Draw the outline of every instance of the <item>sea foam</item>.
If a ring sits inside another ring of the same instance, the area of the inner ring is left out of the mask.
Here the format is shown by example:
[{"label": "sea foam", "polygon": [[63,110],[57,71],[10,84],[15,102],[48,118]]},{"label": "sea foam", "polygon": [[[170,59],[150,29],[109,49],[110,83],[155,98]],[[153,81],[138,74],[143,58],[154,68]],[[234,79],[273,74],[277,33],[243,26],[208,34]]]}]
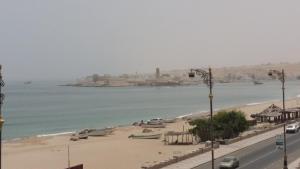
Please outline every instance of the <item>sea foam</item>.
[{"label": "sea foam", "polygon": [[245,105],[248,106],[252,106],[262,104],[264,103],[260,102],[262,103],[256,102],[252,103],[249,103]]},{"label": "sea foam", "polygon": [[64,132],[58,133],[46,134],[42,134],[36,136],[38,137],[45,137],[56,136],[63,135],[72,134],[76,132],[74,131],[70,131],[72,132]]},{"label": "sea foam", "polygon": [[180,119],[191,116],[194,114],[192,113],[188,114],[187,114],[175,117],[178,119]]},{"label": "sea foam", "polygon": [[267,103],[277,102],[281,100],[267,100],[269,101],[255,102],[246,104],[246,106],[253,106]]}]

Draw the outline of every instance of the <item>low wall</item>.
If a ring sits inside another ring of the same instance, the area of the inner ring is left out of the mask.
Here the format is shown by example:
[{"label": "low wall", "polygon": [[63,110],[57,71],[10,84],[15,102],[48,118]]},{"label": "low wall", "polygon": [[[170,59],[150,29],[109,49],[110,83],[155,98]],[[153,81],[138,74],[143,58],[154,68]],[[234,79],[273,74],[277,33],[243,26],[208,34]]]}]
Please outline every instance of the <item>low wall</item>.
[{"label": "low wall", "polygon": [[[186,159],[191,158],[198,155],[211,151],[211,146],[208,146],[204,148],[199,148],[199,149],[192,152],[191,153],[180,156],[174,156],[171,159],[160,162],[160,163],[149,166],[143,166],[140,168],[145,169],[159,169]],[[240,136],[236,138],[232,139],[215,142],[214,147],[215,149],[219,148],[219,145],[222,144],[228,145],[245,139],[262,134],[275,129],[279,128],[283,126],[283,124],[280,124],[264,130],[258,131],[254,133],[249,134],[245,136]]]},{"label": "low wall", "polygon": [[226,145],[234,143],[242,140],[247,139],[251,137],[259,135],[270,131],[281,127],[284,125],[282,124],[280,124],[264,130],[258,131],[254,133],[249,134],[245,136],[240,136],[235,138],[222,141],[220,141],[220,144],[222,144]]},{"label": "low wall", "polygon": [[[211,151],[211,146],[209,146],[204,148],[200,148],[197,150],[193,151],[190,153],[180,156],[173,156],[173,158],[171,159],[160,162],[160,163],[149,166],[143,166],[140,168],[145,169],[159,169],[167,166],[178,162],[183,160],[188,159],[201,154]],[[214,145],[214,149],[215,149],[219,148],[219,144],[217,141]]]}]

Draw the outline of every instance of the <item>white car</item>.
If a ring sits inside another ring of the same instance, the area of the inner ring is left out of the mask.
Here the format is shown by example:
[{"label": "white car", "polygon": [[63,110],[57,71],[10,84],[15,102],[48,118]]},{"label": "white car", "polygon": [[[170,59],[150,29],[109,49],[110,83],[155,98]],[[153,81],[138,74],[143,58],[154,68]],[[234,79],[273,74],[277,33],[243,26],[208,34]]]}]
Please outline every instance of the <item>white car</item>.
[{"label": "white car", "polygon": [[228,156],[230,157],[225,157],[221,163],[220,162],[219,169],[234,169],[239,167],[239,160],[238,158],[233,156]]},{"label": "white car", "polygon": [[298,122],[295,123],[287,125],[286,129],[286,133],[295,133],[299,131],[299,128],[300,126]]}]

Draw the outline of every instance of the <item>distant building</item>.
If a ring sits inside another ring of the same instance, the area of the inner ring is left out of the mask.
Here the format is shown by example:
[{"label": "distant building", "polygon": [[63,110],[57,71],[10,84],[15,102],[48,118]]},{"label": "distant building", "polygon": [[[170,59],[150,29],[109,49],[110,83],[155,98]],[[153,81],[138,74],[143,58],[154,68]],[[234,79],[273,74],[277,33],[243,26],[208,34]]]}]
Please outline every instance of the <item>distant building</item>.
[{"label": "distant building", "polygon": [[160,69],[158,68],[156,68],[156,79],[160,78]]}]

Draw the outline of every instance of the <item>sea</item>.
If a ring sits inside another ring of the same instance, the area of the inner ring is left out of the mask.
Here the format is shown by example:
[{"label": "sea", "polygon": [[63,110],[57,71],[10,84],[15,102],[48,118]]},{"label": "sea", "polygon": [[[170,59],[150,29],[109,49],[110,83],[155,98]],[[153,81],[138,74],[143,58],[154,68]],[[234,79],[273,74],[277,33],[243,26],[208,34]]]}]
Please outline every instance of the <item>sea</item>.
[{"label": "sea", "polygon": [[[78,87],[60,86],[63,82],[35,82],[26,85],[22,82],[7,82],[6,86],[2,88],[2,92],[6,94],[2,110],[5,121],[2,133],[4,140],[18,139],[26,137],[56,135],[67,133],[86,128],[101,128],[132,124],[133,122],[155,118],[173,118],[185,115],[205,112],[209,110],[208,87],[203,84],[195,86],[161,87]],[[231,83],[215,84],[213,88],[213,106],[215,110],[235,106],[259,104],[268,101],[281,100],[282,96],[281,83],[278,81],[268,81],[261,85],[255,85],[251,82],[239,83]],[[299,107],[300,105],[300,81],[286,81],[286,99],[299,97]]]}]

